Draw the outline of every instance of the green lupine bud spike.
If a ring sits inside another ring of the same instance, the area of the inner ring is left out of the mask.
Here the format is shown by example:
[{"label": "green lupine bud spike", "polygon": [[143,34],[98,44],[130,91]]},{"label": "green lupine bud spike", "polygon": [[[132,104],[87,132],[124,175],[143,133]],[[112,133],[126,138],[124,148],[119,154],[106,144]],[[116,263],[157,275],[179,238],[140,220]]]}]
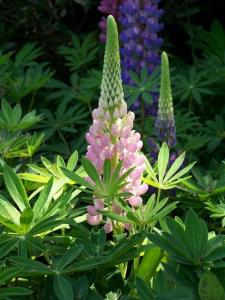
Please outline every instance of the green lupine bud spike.
[{"label": "green lupine bud spike", "polygon": [[172,97],[170,77],[169,64],[167,54],[163,51],[161,58],[161,75],[160,92],[157,117],[155,123],[156,133],[159,139],[163,142],[165,141],[169,147],[173,147],[176,143],[176,131],[174,118]]},{"label": "green lupine bud spike", "polygon": [[161,74],[160,93],[159,102],[158,113],[163,119],[166,118],[168,119],[169,117],[174,118],[173,113],[173,104],[171,88],[170,74],[168,57],[166,53],[164,51],[161,56]]},{"label": "green lupine bud spike", "polygon": [[116,23],[114,17],[110,15],[107,19],[107,35],[105,52],[104,57],[103,74],[101,88],[101,95],[99,101],[99,105],[103,107],[107,107],[108,106],[103,104],[109,104],[108,109],[112,117],[116,106],[120,110],[119,106],[124,102],[123,97],[123,90],[121,76],[121,74],[119,48],[118,32]]}]

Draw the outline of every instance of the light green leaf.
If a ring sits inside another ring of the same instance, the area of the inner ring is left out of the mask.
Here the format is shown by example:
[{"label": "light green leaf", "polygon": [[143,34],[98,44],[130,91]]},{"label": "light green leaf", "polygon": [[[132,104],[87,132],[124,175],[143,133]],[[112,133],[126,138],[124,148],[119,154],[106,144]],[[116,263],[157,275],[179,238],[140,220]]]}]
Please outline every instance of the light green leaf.
[{"label": "light green leaf", "polygon": [[160,149],[158,156],[158,169],[159,183],[162,183],[163,181],[164,176],[166,171],[169,160],[169,149],[166,143],[163,143],[163,144]]},{"label": "light green leaf", "polygon": [[21,214],[20,219],[20,223],[23,228],[24,231],[26,232],[28,228],[29,228],[32,222],[34,214],[33,215],[33,211],[30,207],[26,207],[28,208],[25,208]]},{"label": "light green leaf", "polygon": [[43,214],[43,213],[48,207],[52,197],[51,192],[52,187],[53,183],[53,178],[51,178],[46,186],[42,191],[39,196],[36,202],[35,203],[33,210],[34,214],[34,220],[37,220],[39,216]]},{"label": "light green leaf", "polygon": [[174,162],[168,171],[163,181],[166,182],[172,177],[181,166],[184,161],[185,157],[185,152],[183,152]]},{"label": "light green leaf", "polygon": [[7,188],[14,201],[18,206],[21,211],[22,211],[26,208],[25,207],[30,207],[27,195],[24,187],[20,179],[15,173],[9,166],[5,165],[4,168],[4,180]]},{"label": "light green leaf", "polygon": [[71,171],[73,171],[75,168],[77,164],[78,158],[78,153],[76,150],[70,157],[67,164],[67,168]]},{"label": "light green leaf", "polygon": [[168,183],[170,183],[181,177],[185,174],[191,170],[195,163],[196,162],[194,162],[190,164],[180,171],[170,178],[167,182]]},{"label": "light green leaf", "polygon": [[88,175],[94,182],[99,188],[103,188],[102,185],[101,181],[100,180],[99,175],[94,165],[85,157],[83,157],[82,160],[82,164],[84,169]]}]

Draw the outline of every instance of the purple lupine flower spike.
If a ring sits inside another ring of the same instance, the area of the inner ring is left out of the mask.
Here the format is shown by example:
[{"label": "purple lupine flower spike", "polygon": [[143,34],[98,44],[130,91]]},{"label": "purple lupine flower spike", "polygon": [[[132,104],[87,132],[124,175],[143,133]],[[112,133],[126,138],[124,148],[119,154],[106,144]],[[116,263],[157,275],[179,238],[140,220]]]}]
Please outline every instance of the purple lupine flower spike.
[{"label": "purple lupine flower spike", "polygon": [[[120,35],[121,45],[122,45],[121,52],[122,76],[123,82],[129,85],[133,85],[133,83],[129,73],[131,71],[138,73],[145,67],[150,75],[158,64],[160,64],[159,50],[162,44],[162,39],[158,35],[159,31],[163,29],[163,24],[159,22],[160,18],[163,14],[163,10],[158,8],[159,0],[127,0],[120,3],[119,8],[119,20],[122,30]],[[146,106],[146,111],[155,116],[156,114],[158,95],[153,95],[153,102],[150,108]],[[138,107],[138,103],[134,103],[133,110],[134,110]],[[136,102],[140,102],[138,98]]]}]

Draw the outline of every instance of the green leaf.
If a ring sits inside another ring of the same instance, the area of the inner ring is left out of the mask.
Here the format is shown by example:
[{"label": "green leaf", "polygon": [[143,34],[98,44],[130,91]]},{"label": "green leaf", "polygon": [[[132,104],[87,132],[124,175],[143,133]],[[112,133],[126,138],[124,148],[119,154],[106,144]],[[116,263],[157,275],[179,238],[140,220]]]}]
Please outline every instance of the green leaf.
[{"label": "green leaf", "polygon": [[24,187],[20,179],[15,173],[9,166],[5,165],[4,168],[4,180],[7,188],[15,203],[17,204],[21,211],[22,211],[26,208],[25,207],[30,207],[27,195]]},{"label": "green leaf", "polygon": [[31,225],[33,218],[33,210],[29,207],[28,207],[24,209],[21,214],[20,219],[20,223],[24,229],[25,230]]},{"label": "green leaf", "polygon": [[43,157],[41,157],[41,160],[43,164],[46,168],[53,176],[58,178],[60,177],[60,173],[57,167],[55,166],[57,165],[52,164],[47,158]]},{"label": "green leaf", "polygon": [[200,258],[204,256],[206,250],[208,238],[208,232],[207,227],[204,221],[199,218],[196,213],[192,210],[190,210],[187,214],[185,221],[185,226],[186,236],[188,243],[187,245],[189,250],[193,256],[193,258],[197,260],[196,263],[200,260]]},{"label": "green leaf", "polygon": [[3,241],[0,245],[0,258],[2,258],[6,256],[8,254],[15,248],[18,246],[19,240],[20,239],[16,238],[9,237],[9,239],[7,239],[3,244]]},{"label": "green leaf", "polygon": [[56,295],[59,300],[73,300],[74,298],[73,290],[70,284],[67,279],[63,276],[59,275],[53,277],[53,289]]},{"label": "green leaf", "polygon": [[193,300],[194,298],[192,290],[184,286],[180,287],[178,287],[171,289],[159,294],[159,295],[157,298],[157,300]]},{"label": "green leaf", "polygon": [[29,295],[33,293],[33,291],[29,289],[21,287],[10,287],[6,288],[2,289],[4,290],[0,290],[0,297],[17,296],[22,296]]},{"label": "green leaf", "polygon": [[22,268],[24,268],[26,272],[27,272],[31,275],[52,275],[56,273],[44,264],[37,261],[32,260],[28,258],[22,257],[12,256],[8,258],[7,259],[7,260],[19,267]]},{"label": "green leaf", "polygon": [[98,256],[102,255],[105,247],[106,241],[106,235],[104,229],[96,229],[94,227],[91,231],[91,235],[90,235],[92,246],[92,247],[94,251],[95,256]]},{"label": "green leaf", "polygon": [[180,249],[186,259],[192,260],[192,254],[189,253],[187,245],[188,243],[187,239],[183,226],[175,220],[169,217],[166,218],[166,223],[169,231],[177,241],[177,245]]},{"label": "green leaf", "polygon": [[0,195],[0,213],[4,218],[8,219],[12,222],[17,224],[18,225],[19,225],[19,221],[20,215],[19,211],[8,201]]},{"label": "green leaf", "polygon": [[225,258],[225,246],[221,247],[220,247],[211,252],[208,256],[205,257],[205,260],[210,261],[210,262],[213,261],[219,260]]},{"label": "green leaf", "polygon": [[110,180],[112,170],[111,169],[111,164],[110,160],[106,159],[104,163],[103,172],[104,186],[105,184],[106,188],[108,187]]},{"label": "green leaf", "polygon": [[1,270],[0,275],[0,285],[4,285],[2,284],[8,283],[6,282],[12,279],[12,278],[17,277],[18,273],[19,275],[20,269],[16,267],[14,268],[8,268],[4,270]]},{"label": "green leaf", "polygon": [[37,249],[42,252],[46,252],[48,248],[48,246],[44,244],[43,245],[42,239],[39,237],[29,237],[26,239],[26,243],[31,247],[34,249]]},{"label": "green leaf", "polygon": [[41,221],[33,226],[32,227],[29,231],[29,234],[32,235],[36,235],[42,233],[46,233],[49,231],[51,232],[55,230],[58,226],[67,224],[69,222],[66,220],[57,220],[55,216],[51,216],[53,217],[48,217],[48,218]]},{"label": "green leaf", "polygon": [[153,300],[155,299],[154,294],[152,290],[149,285],[145,283],[142,279],[137,277],[135,282],[135,286],[137,290],[138,294],[140,298],[138,299],[145,300]]},{"label": "green leaf", "polygon": [[0,215],[0,223],[7,227],[8,228],[9,228],[13,231],[19,233],[21,233],[21,229],[20,226],[12,222],[8,219]]},{"label": "green leaf", "polygon": [[50,179],[45,187],[40,194],[36,202],[35,203],[33,210],[34,216],[34,220],[36,220],[40,217],[41,217],[43,213],[48,207],[50,203],[52,197],[51,193],[53,182],[53,178],[54,177],[50,178]]},{"label": "green leaf", "polygon": [[160,149],[158,156],[158,167],[159,183],[162,183],[163,181],[164,176],[166,171],[169,160],[169,149],[166,143],[163,143],[163,144]]},{"label": "green leaf", "polygon": [[66,251],[61,258],[57,263],[57,270],[61,270],[60,271],[63,269],[75,260],[80,253],[82,252],[83,248],[83,247],[79,245],[75,245],[66,250]]},{"label": "green leaf", "polygon": [[152,214],[151,214],[153,207],[154,209],[155,203],[155,194],[153,194],[148,200],[144,210],[144,222],[148,222],[148,221],[151,217]]},{"label": "green leaf", "polygon": [[199,286],[199,293],[201,300],[225,300],[225,292],[223,287],[220,282],[217,278],[212,272],[208,271],[204,272],[206,273],[203,273],[200,279]]},{"label": "green leaf", "polygon": [[83,157],[82,160],[82,164],[84,169],[88,175],[94,182],[99,188],[103,188],[102,184],[100,180],[99,175],[94,165],[85,157]]},{"label": "green leaf", "polygon": [[106,211],[102,211],[102,214],[106,216],[107,217],[112,218],[110,219],[116,220],[123,223],[128,223],[135,224],[137,223],[133,221],[124,216],[120,215],[117,214],[112,212]]},{"label": "green leaf", "polygon": [[[94,298],[96,297],[88,297],[89,287],[89,282],[86,276],[79,276],[73,283],[73,287],[76,292],[76,294],[75,299],[78,300],[98,300]],[[100,300],[103,300],[101,297]],[[97,299],[99,300],[99,298]]]},{"label": "green leaf", "polygon": [[26,257],[28,256],[28,252],[27,243],[25,239],[23,240],[22,238],[19,242],[18,247],[18,255],[22,257]]},{"label": "green leaf", "polygon": [[146,250],[144,254],[138,267],[137,273],[136,276],[140,278],[146,282],[148,284],[153,276],[155,275],[156,271],[157,268],[162,258],[162,252],[160,248],[156,246],[154,246],[147,250]]},{"label": "green leaf", "polygon": [[181,177],[188,172],[190,171],[188,170],[191,170],[195,163],[196,162],[194,162],[190,164],[180,171],[173,176],[168,180],[167,179],[167,184],[170,183],[171,183]]},{"label": "green leaf", "polygon": [[146,169],[151,178],[155,181],[154,182],[158,183],[158,182],[155,171],[154,170],[148,160],[146,158],[145,162],[146,166]]},{"label": "green leaf", "polygon": [[91,190],[94,190],[94,186],[92,185],[84,179],[78,175],[72,172],[71,171],[64,168],[62,168],[63,173],[70,179],[76,183],[80,184],[80,185],[85,187]]},{"label": "green leaf", "polygon": [[168,181],[176,172],[182,165],[183,161],[184,163],[185,156],[185,152],[183,152],[174,162],[168,171],[164,179],[164,182]]},{"label": "green leaf", "polygon": [[67,164],[67,168],[71,171],[73,171],[75,168],[77,164],[78,160],[78,153],[76,150],[70,157]]}]

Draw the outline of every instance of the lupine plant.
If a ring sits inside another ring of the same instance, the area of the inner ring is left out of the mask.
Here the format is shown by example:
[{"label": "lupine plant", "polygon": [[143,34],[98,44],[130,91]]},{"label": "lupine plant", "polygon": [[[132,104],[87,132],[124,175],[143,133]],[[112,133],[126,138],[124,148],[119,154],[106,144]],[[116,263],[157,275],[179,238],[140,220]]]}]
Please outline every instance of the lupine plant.
[{"label": "lupine plant", "polygon": [[[87,141],[89,144],[86,156],[93,164],[97,171],[97,174],[104,177],[104,181],[108,180],[111,172],[115,172],[114,177],[121,176],[121,183],[123,183],[121,191],[126,192],[130,191],[131,195],[127,200],[131,206],[136,207],[142,204],[142,200],[141,195],[147,191],[147,184],[141,184],[141,180],[145,167],[144,163],[145,159],[144,155],[140,151],[143,144],[140,138],[140,134],[132,130],[133,126],[134,116],[134,112],[127,112],[127,106],[124,99],[121,77],[117,27],[113,18],[109,16],[108,21],[108,30],[104,60],[103,75],[101,87],[101,94],[98,108],[94,110],[92,114],[93,118],[93,124],[90,128],[86,136]],[[99,224],[101,220],[100,210],[104,208],[105,199],[99,198],[97,191],[94,195],[94,206],[88,206],[88,210],[87,219],[90,224],[95,225]],[[110,205],[110,210],[117,211],[124,214],[114,201]],[[110,232],[113,228],[111,221],[109,219],[105,225],[106,232]],[[87,179],[92,185],[94,177],[93,173]],[[98,185],[102,185],[101,179],[98,179]],[[126,178],[126,184],[122,181]],[[112,184],[109,180],[108,184]]]}]

